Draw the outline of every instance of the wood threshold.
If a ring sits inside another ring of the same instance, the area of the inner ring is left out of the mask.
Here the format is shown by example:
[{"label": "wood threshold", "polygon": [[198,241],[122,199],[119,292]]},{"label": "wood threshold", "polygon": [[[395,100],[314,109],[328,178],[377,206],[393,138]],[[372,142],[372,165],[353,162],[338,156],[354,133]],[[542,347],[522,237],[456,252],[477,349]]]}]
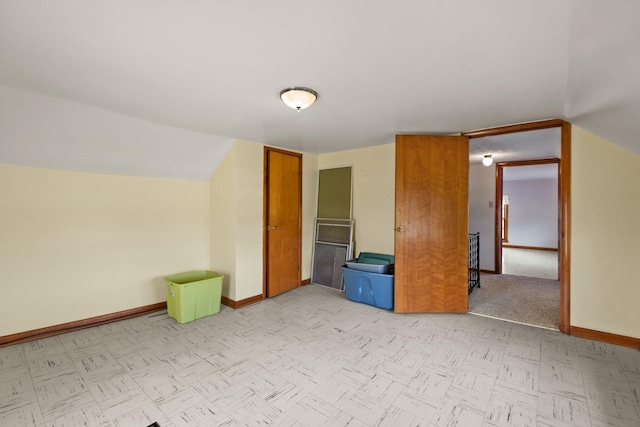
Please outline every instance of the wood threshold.
[{"label": "wood threshold", "polygon": [[221,302],[225,305],[230,307],[234,309],[237,309],[263,300],[264,298],[263,294],[259,294],[252,297],[237,301],[232,300],[224,296],[221,297]]},{"label": "wood threshold", "polygon": [[167,305],[166,301],[158,303],[113,313],[47,327],[0,337],[0,347],[3,347],[26,342],[70,332],[136,317],[166,309]]},{"label": "wood threshold", "polygon": [[621,335],[593,330],[574,326],[571,326],[570,331],[570,335],[578,337],[598,341],[638,349],[640,349],[640,339]]},{"label": "wood threshold", "polygon": [[540,247],[532,246],[518,245],[504,244],[503,242],[502,247],[504,248],[508,248],[527,249],[531,250],[552,251],[558,251],[558,249],[556,248]]}]

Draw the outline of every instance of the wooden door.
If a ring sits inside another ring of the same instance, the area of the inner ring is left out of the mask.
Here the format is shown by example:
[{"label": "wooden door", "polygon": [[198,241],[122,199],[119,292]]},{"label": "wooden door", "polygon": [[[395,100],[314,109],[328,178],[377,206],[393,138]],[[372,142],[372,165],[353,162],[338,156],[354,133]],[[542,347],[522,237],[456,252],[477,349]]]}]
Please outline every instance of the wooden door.
[{"label": "wooden door", "polygon": [[396,138],[395,262],[394,303],[396,312],[468,312],[468,137],[459,136],[399,135]]},{"label": "wooden door", "polygon": [[272,297],[300,286],[301,236],[301,154],[265,147],[265,227],[264,292],[267,297]]}]

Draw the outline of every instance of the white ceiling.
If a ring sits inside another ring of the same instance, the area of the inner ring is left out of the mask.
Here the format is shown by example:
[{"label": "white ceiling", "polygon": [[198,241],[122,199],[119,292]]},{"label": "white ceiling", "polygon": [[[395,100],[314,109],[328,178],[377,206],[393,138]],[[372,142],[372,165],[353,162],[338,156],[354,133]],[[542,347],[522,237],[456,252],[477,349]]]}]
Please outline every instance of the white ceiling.
[{"label": "white ceiling", "polygon": [[[640,54],[639,1],[604,2],[597,0],[466,0],[326,1],[288,0],[180,1],[130,0],[125,2],[66,0],[0,0],[0,85],[76,103],[174,128],[212,135],[214,144],[238,138],[316,154],[393,142],[397,133],[449,134],[476,129],[550,118],[564,118],[640,155]],[[281,89],[296,85],[308,86],[320,93],[317,103],[299,114],[283,105],[278,96]],[[154,161],[174,161],[174,150],[159,151]],[[71,152],[61,137],[49,149]],[[76,159],[79,163],[95,155],[90,148]],[[109,141],[95,140],[96,153],[104,150]],[[29,164],[29,156],[24,156],[18,161]],[[2,145],[20,141],[2,139]],[[18,162],[10,156],[0,162]]]}]

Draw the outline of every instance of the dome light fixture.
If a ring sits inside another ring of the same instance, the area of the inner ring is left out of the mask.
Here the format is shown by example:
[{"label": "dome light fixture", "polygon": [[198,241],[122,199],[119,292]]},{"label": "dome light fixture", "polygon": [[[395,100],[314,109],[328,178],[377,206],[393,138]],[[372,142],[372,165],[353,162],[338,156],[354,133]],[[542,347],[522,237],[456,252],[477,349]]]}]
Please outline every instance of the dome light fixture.
[{"label": "dome light fixture", "polygon": [[489,166],[493,164],[493,159],[491,154],[486,154],[488,155],[484,155],[484,157],[482,160],[483,165],[488,167]]},{"label": "dome light fixture", "polygon": [[283,102],[288,106],[299,111],[312,105],[316,100],[318,96],[317,92],[307,87],[292,87],[281,90],[280,96]]}]

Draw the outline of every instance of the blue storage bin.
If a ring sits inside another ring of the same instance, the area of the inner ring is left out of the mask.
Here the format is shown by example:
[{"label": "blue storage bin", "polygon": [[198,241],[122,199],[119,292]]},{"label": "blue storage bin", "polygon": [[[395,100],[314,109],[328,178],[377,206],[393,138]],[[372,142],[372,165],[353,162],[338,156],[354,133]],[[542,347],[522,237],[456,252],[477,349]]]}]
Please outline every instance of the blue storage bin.
[{"label": "blue storage bin", "polygon": [[346,296],[349,300],[374,306],[379,308],[388,309],[393,309],[394,283],[394,276],[390,274],[381,274],[352,269],[345,266],[342,267],[345,287],[345,292]]},{"label": "blue storage bin", "polygon": [[390,255],[380,254],[375,253],[361,252],[357,259],[349,260],[346,263],[348,268],[382,274],[393,274],[394,262],[394,256]]}]

